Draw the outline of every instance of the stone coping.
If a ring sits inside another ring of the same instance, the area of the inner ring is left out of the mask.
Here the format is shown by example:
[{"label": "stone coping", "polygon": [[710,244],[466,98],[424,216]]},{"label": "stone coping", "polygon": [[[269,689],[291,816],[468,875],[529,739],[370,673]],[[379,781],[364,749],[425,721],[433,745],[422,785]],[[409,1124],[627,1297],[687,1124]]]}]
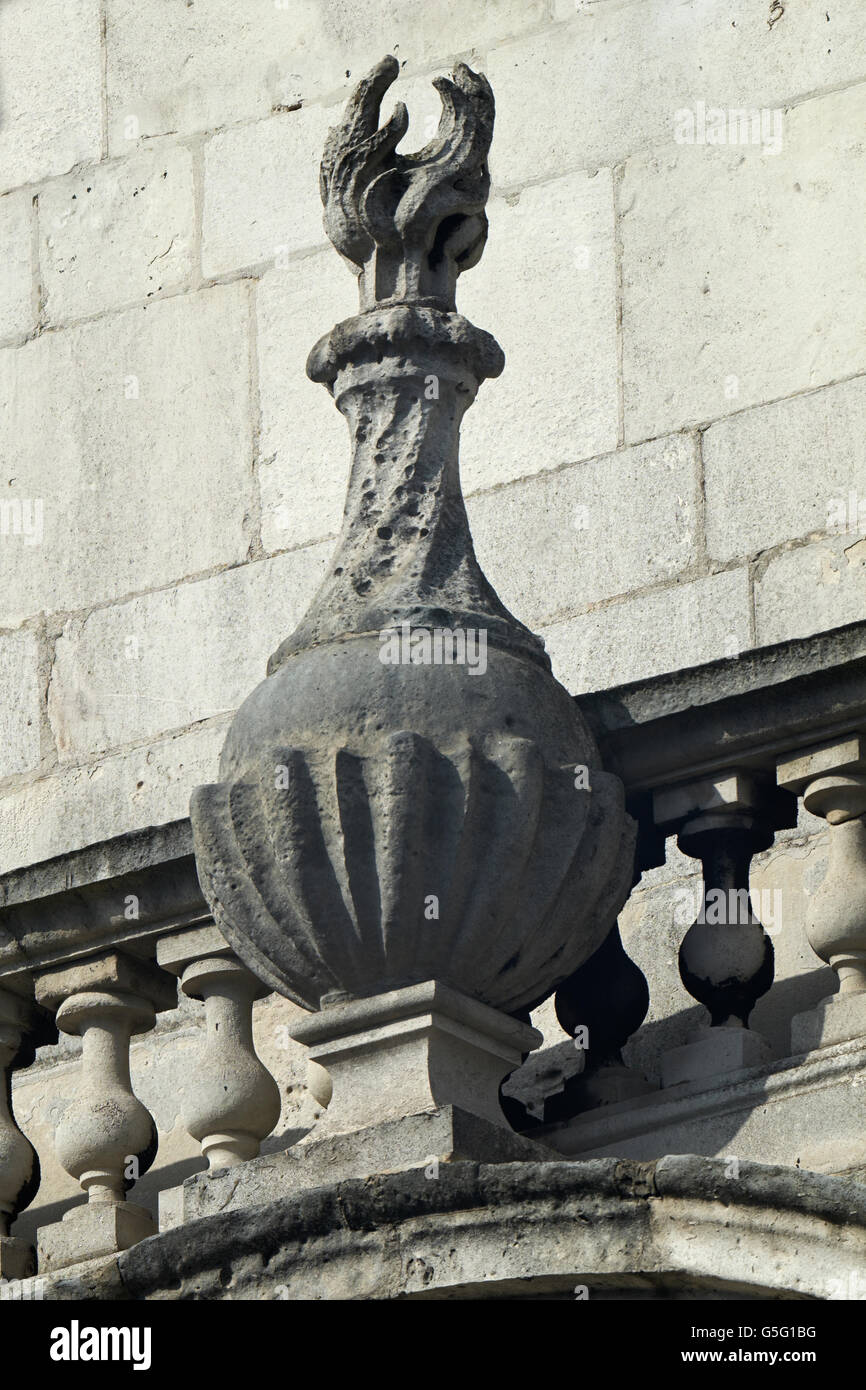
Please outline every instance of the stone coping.
[{"label": "stone coping", "polygon": [[734,765],[775,770],[776,759],[784,753],[866,726],[866,620],[824,633],[746,652],[704,665],[607,690],[574,697],[599,742],[606,768],[620,776],[631,794],[653,790],[659,786]]},{"label": "stone coping", "polygon": [[692,1296],[697,1292],[711,1298],[837,1298],[840,1281],[862,1279],[866,1270],[866,1187],[853,1181],[744,1161],[734,1181],[724,1160],[674,1154],[649,1163],[615,1160],[442,1164],[433,1181],[419,1168],[315,1188],[280,1200],[204,1217],[144,1240],[103,1265],[66,1271],[45,1281],[45,1297],[52,1300],[99,1298],[210,1300],[573,1297],[582,1285],[591,1297]]}]

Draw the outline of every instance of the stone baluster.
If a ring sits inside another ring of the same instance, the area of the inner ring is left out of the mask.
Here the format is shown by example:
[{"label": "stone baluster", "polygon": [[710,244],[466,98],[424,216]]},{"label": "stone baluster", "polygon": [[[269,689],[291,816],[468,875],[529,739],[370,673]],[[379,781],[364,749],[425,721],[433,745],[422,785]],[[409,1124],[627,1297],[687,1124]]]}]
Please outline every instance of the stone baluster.
[{"label": "stone baluster", "polygon": [[177,1007],[175,982],[146,962],[112,950],[88,959],[42,972],[36,982],[37,1001],[55,1010],[58,1029],[82,1037],[82,1058],[76,1094],[63,1113],[55,1134],[57,1158],[87,1194],[87,1203],[72,1208],[60,1222],[41,1228],[38,1237],[39,1270],[55,1269],[125,1249],[157,1230],[148,1210],[125,1199],[127,1191],[150,1166],[157,1151],[157,1135],[152,1116],[132,1091],[129,1054],[131,1037],[153,1027],[156,1011]]},{"label": "stone baluster", "polygon": [[26,1242],[9,1236],[9,1227],[17,1212],[28,1205],[38,1188],[40,1175],[38,1158],[32,1146],[15,1123],[11,1102],[11,1082],[12,1064],[18,1055],[23,1035],[29,1030],[34,1010],[28,1002],[5,990],[0,990],[0,1142],[0,1278],[10,1280],[27,1278],[35,1272],[35,1262],[32,1247]]},{"label": "stone baluster", "polygon": [[156,956],[162,968],[180,976],[182,990],[188,997],[204,1001],[207,1033],[197,1071],[196,1084],[185,1097],[182,1117],[187,1130],[200,1144],[211,1170],[231,1167],[258,1155],[262,1140],[271,1132],[279,1119],[281,1100],[278,1085],[255,1053],[252,1030],[252,1002],[272,992],[239,961],[218,929],[212,925],[193,928],[159,939]]},{"label": "stone baluster", "polygon": [[687,855],[702,860],[703,886],[697,917],[686,933],[679,951],[680,975],[687,991],[710,1011],[710,1027],[700,1027],[687,1045],[671,1050],[662,1057],[662,1083],[667,1086],[686,1081],[710,1079],[722,1073],[763,1064],[771,1055],[767,1042],[747,1025],[755,1003],[771,987],[774,971],[773,944],[753,909],[749,886],[749,873],[752,856],[772,845],[776,828],[784,822],[790,806],[786,798],[782,806],[762,776],[733,769],[696,781],[656,792],[653,801],[655,822],[669,831],[678,830],[678,847]]},{"label": "stone baluster", "polygon": [[804,750],[777,764],[778,785],[802,797],[806,810],[826,821],[830,833],[827,875],[809,903],[806,925],[806,936],[815,954],[835,970],[839,980],[838,992],[821,1001],[816,1008],[795,1016],[791,1028],[792,1053],[797,1054],[866,1035],[866,735],[856,734]]},{"label": "stone baluster", "polygon": [[565,1081],[563,1089],[546,1100],[544,1114],[545,1123],[562,1121],[586,1110],[634,1098],[656,1088],[641,1075],[623,1063],[622,1048],[643,1022],[649,1006],[649,991],[645,976],[624,950],[617,924],[594,955],[556,990],[555,1000],[557,1017],[561,1025],[584,1050],[584,1070]]}]

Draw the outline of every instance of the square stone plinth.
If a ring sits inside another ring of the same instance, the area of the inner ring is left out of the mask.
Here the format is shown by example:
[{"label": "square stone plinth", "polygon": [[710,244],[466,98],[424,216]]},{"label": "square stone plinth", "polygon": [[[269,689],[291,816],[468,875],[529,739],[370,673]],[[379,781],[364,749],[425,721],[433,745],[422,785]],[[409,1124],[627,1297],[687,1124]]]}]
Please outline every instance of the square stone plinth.
[{"label": "square stone plinth", "polygon": [[498,1100],[500,1083],[542,1040],[539,1031],[440,982],[431,980],[398,990],[329,1006],[291,1026],[292,1037],[308,1046],[310,1057],[326,1069],[333,1082],[333,1097],[317,1128],[317,1135],[345,1133],[449,1105],[509,1129]]},{"label": "square stone plinth", "polygon": [[662,1087],[669,1087],[683,1083],[703,1080],[712,1081],[728,1073],[763,1065],[771,1059],[771,1048],[761,1036],[747,1028],[721,1026],[701,1028],[689,1043],[669,1051],[662,1056],[661,1065]]},{"label": "square stone plinth", "polygon": [[47,1272],[127,1249],[141,1240],[156,1233],[156,1226],[148,1211],[134,1203],[105,1203],[84,1203],[71,1209],[61,1221],[41,1228],[38,1233],[38,1257],[40,1271]]},{"label": "square stone plinth", "polygon": [[814,1009],[795,1015],[791,1023],[791,1051],[794,1056],[866,1036],[866,991],[845,995],[833,995],[819,1002]]}]

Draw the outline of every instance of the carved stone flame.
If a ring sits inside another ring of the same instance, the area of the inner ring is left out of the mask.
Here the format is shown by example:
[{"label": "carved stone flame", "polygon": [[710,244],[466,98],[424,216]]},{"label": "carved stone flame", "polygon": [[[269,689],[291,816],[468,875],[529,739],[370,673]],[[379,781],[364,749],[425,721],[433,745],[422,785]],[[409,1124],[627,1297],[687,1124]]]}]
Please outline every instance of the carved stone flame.
[{"label": "carved stone flame", "polygon": [[336,249],[360,272],[361,309],[388,302],[436,302],[443,307],[454,309],[456,275],[478,263],[487,237],[486,203],[490,184],[487,156],[493,132],[494,98],[487,80],[460,63],[452,80],[440,76],[432,83],[441,96],[443,109],[437,136],[414,156],[395,153],[409,125],[406,105],[398,103],[389,121],[379,129],[379,112],[383,95],[399,73],[399,62],[391,56],[384,58],[358,86],[347,107],[343,123],[330,131],[322,160],[320,183],[327,232]]}]

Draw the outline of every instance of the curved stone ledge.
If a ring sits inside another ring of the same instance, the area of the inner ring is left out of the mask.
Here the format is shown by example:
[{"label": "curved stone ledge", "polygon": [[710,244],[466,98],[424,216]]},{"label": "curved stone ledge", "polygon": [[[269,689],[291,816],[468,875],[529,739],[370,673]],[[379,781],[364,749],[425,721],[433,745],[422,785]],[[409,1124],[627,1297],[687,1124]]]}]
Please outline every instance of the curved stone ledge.
[{"label": "curved stone ledge", "polygon": [[[581,1285],[591,1298],[828,1299],[866,1273],[866,1189],[858,1183],[743,1162],[735,1178],[726,1162],[677,1154],[646,1164],[611,1159],[579,1163],[441,1164],[435,1177],[422,1168],[310,1190],[293,1198],[204,1218],[143,1241],[116,1259],[123,1296],[132,1299],[320,1300],[409,1298],[572,1298]],[[99,1297],[109,1274],[97,1279],[47,1280],[46,1298]]]}]

